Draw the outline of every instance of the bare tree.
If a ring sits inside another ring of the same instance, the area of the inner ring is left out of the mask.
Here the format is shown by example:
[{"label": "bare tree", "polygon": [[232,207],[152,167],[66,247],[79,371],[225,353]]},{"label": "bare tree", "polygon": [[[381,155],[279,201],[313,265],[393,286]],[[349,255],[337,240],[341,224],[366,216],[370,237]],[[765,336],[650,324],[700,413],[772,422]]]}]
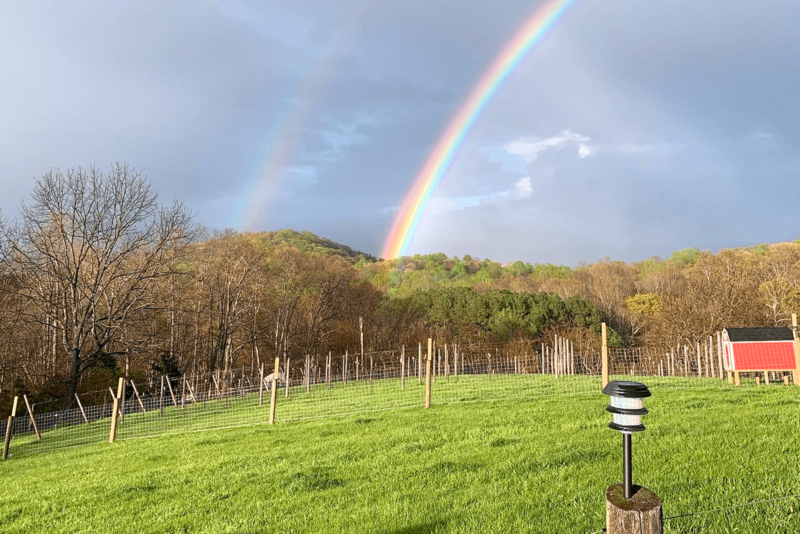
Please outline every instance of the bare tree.
[{"label": "bare tree", "polygon": [[82,375],[103,359],[125,354],[126,350],[118,341],[127,321],[153,307],[155,299],[153,287],[157,280],[173,274],[173,260],[181,255],[193,236],[192,215],[179,201],[167,206],[160,204],[146,177],[126,164],[115,164],[108,173],[92,168],[50,172],[36,180],[29,204],[22,202],[17,221],[0,220],[0,264],[16,276],[16,295],[29,303],[27,317],[47,328],[55,328],[66,358],[66,400],[71,401]]}]

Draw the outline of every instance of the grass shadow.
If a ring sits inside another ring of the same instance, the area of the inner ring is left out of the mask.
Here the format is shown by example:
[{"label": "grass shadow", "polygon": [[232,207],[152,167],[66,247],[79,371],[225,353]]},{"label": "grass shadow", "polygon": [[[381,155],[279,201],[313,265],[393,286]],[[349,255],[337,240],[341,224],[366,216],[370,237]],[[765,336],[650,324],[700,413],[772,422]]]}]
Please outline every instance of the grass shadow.
[{"label": "grass shadow", "polygon": [[432,522],[415,525],[410,525],[397,529],[386,531],[386,534],[432,534],[438,531],[443,530],[447,523],[446,521],[440,521],[436,522]]}]

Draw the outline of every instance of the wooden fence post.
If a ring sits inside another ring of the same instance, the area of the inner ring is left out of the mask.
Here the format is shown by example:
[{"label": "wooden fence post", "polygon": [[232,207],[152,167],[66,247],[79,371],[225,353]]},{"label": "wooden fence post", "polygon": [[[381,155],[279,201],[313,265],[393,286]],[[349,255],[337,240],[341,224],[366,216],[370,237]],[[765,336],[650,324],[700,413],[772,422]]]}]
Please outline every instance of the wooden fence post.
[{"label": "wooden fence post", "polygon": [[32,424],[38,441],[41,441],[41,435],[35,420],[34,414],[30,404],[27,398],[27,395],[22,395]]},{"label": "wooden fence post", "polygon": [[16,416],[16,412],[18,403],[18,396],[15,396],[13,402],[11,414],[8,418],[2,457],[4,461],[8,458],[10,443],[14,421]]},{"label": "wooden fence post", "polygon": [[[171,386],[171,380],[167,377],[166,382],[167,386],[173,403],[173,405],[177,407],[177,401],[173,390]],[[219,389],[217,386],[217,390],[219,393]],[[216,386],[216,381],[215,384]]]},{"label": "wooden fence post", "polygon": [[286,358],[285,381],[285,397],[287,398],[289,397],[290,377],[290,357]]},{"label": "wooden fence post", "polygon": [[124,377],[122,389],[122,394],[116,396],[120,397],[120,422],[124,423],[124,418],[125,414],[126,404],[125,400],[127,391],[127,366]]},{"label": "wooden fence post", "polygon": [[[360,345],[361,365],[365,365],[364,352],[364,347],[363,324],[363,317],[359,317],[360,339]],[[370,361],[370,385],[372,382],[372,355]]]},{"label": "wooden fence post", "polygon": [[273,378],[271,386],[271,398],[270,405],[269,424],[274,424],[276,411],[277,387],[277,382],[279,374],[280,358],[276,356],[275,361]]},{"label": "wooden fence post", "polygon": [[441,357],[440,350],[437,346],[436,342],[434,340],[433,344],[432,363],[432,380],[435,384],[437,376],[439,373],[439,369],[437,363],[437,350],[439,354],[439,358],[438,359],[440,365],[441,361]]},{"label": "wooden fence post", "polygon": [[601,323],[602,347],[602,383],[603,389],[609,382],[608,350],[607,341],[607,326],[605,322]]},{"label": "wooden fence post", "polygon": [[663,534],[663,521],[662,502],[656,494],[647,488],[641,486],[628,500],[624,496],[624,488],[622,484],[614,484],[606,489],[606,534]]},{"label": "wooden fence post", "polygon": [[425,393],[425,408],[428,409],[430,408],[431,398],[431,377],[432,355],[432,339],[428,337],[428,348],[426,364],[426,370]]},{"label": "wooden fence post", "polygon": [[545,375],[545,347],[544,343],[541,343],[541,373]]},{"label": "wooden fence post", "polygon": [[406,346],[402,345],[401,352],[401,390],[405,390],[405,347]]},{"label": "wooden fence post", "polygon": [[348,377],[348,351],[346,350],[343,362],[343,381],[344,385],[347,385]]},{"label": "wooden fence post", "polygon": [[454,376],[457,381],[458,378],[458,348],[458,344],[454,344]]},{"label": "wooden fence post", "polygon": [[706,348],[707,358],[707,370],[706,374],[708,378],[709,370],[710,370],[711,377],[716,377],[715,367],[713,357],[713,345],[712,336],[709,336],[708,343]]},{"label": "wooden fence post", "polygon": [[667,358],[666,375],[668,376],[672,376],[672,349],[670,349],[670,353],[665,353],[665,357]]},{"label": "wooden fence post", "polygon": [[190,382],[186,380],[185,376],[184,378],[184,382],[187,389],[188,389],[193,403],[197,403],[197,399],[194,393]]},{"label": "wooden fence post", "polygon": [[326,382],[329,390],[331,389],[332,385],[332,353],[330,350],[329,353],[326,364]]},{"label": "wooden fence post", "polygon": [[162,375],[160,383],[159,407],[160,414],[163,415],[163,408],[164,386],[164,376]]},{"label": "wooden fence post", "polygon": [[570,371],[570,375],[575,375],[575,365],[574,348],[574,344],[571,340],[567,340],[568,347],[569,361]]},{"label": "wooden fence post", "polygon": [[145,414],[146,410],[144,406],[140,396],[133,380],[131,380],[131,384],[138,402],[138,404],[139,404],[143,414]]},{"label": "wooden fence post", "polygon": [[422,350],[421,343],[419,343],[418,358],[418,382],[421,386],[422,382]]},{"label": "wooden fence post", "polygon": [[186,386],[186,382],[185,375],[182,376],[181,393],[181,409],[185,409]]},{"label": "wooden fence post", "polygon": [[689,367],[688,352],[688,348],[686,344],[683,345],[684,353],[684,375],[687,379],[689,376]]},{"label": "wooden fence post", "polygon": [[86,415],[83,407],[77,394],[75,394],[75,396],[78,406],[87,426],[89,423],[89,421]]},{"label": "wooden fence post", "polygon": [[432,375],[433,377],[433,383],[435,383],[437,379],[437,376],[441,375],[442,371],[442,366],[441,368],[442,361],[441,352],[441,348],[436,346],[436,342],[434,340],[434,348],[433,371]]},{"label": "wooden fence post", "polygon": [[260,366],[260,370],[259,371],[260,375],[259,388],[259,399],[258,403],[259,407],[263,405],[263,398],[264,376],[264,363],[262,362]]},{"label": "wooden fence post", "polygon": [[124,382],[124,378],[120,376],[118,383],[117,393],[114,398],[112,416],[109,437],[109,443],[114,443],[116,438],[119,402],[123,392]]},{"label": "wooden fence post", "polygon": [[558,339],[558,335],[555,335],[554,340],[554,344],[552,356],[553,356],[553,365],[555,379],[559,377],[559,363],[558,359],[559,353]]},{"label": "wooden fence post", "polygon": [[793,377],[794,385],[800,386],[800,337],[798,334],[798,325],[797,314],[793,312],[792,317],[793,342],[795,361],[795,370],[793,373]]}]

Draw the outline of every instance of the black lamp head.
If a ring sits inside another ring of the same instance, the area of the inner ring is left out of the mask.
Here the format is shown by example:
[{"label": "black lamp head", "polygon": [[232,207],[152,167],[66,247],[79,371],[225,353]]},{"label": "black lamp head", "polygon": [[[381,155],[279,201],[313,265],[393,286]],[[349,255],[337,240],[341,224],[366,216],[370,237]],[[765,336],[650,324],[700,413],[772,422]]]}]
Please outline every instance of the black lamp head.
[{"label": "black lamp head", "polygon": [[611,397],[611,404],[605,409],[613,415],[613,420],[608,427],[623,433],[631,433],[644,431],[645,427],[641,422],[641,416],[647,414],[648,410],[643,405],[643,399],[652,395],[646,385],[642,383],[629,381],[611,381],[604,387],[603,393]]}]

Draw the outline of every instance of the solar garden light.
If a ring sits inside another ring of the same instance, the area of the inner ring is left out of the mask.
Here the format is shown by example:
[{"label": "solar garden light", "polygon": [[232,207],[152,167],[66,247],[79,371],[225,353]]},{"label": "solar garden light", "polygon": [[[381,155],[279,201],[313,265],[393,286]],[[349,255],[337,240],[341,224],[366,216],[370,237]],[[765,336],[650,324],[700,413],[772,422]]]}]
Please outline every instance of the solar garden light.
[{"label": "solar garden light", "polygon": [[632,433],[645,431],[645,427],[640,418],[649,412],[644,406],[644,398],[652,396],[646,385],[638,382],[624,381],[611,381],[603,389],[603,393],[610,396],[610,404],[606,409],[614,417],[609,427],[623,434],[623,485],[615,484],[609,487],[606,492],[607,534],[647,533],[662,533],[662,517],[661,502],[657,495],[646,488],[639,488],[634,495],[632,479]]},{"label": "solar garden light", "polygon": [[623,456],[624,494],[626,499],[630,499],[633,493],[632,488],[632,461],[631,438],[633,433],[644,431],[645,427],[641,421],[641,417],[649,412],[644,408],[643,399],[652,395],[646,385],[637,382],[621,381],[611,381],[603,388],[603,393],[610,396],[611,404],[605,409],[613,415],[613,420],[608,427],[623,433]]}]

